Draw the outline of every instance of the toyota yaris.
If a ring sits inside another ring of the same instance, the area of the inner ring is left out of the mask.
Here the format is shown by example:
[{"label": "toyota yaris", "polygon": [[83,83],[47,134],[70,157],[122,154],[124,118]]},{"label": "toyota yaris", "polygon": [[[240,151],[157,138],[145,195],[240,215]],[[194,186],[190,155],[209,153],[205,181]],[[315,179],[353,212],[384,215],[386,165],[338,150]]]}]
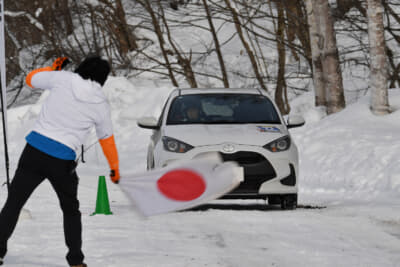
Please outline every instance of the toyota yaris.
[{"label": "toyota yaris", "polygon": [[244,168],[244,181],[235,189],[223,197],[225,198],[261,198],[268,199],[269,204],[280,204],[283,209],[291,209],[296,208],[298,187],[298,153],[297,148],[290,136],[288,128],[296,127],[304,125],[304,119],[300,116],[289,116],[286,123],[275,104],[264,91],[253,89],[175,89],[170,95],[159,118],[145,117],[137,120],[140,127],[154,130],[148,149],[147,162],[148,169],[159,168],[166,166],[176,160],[195,157],[205,152],[218,152],[224,161],[235,161]]}]

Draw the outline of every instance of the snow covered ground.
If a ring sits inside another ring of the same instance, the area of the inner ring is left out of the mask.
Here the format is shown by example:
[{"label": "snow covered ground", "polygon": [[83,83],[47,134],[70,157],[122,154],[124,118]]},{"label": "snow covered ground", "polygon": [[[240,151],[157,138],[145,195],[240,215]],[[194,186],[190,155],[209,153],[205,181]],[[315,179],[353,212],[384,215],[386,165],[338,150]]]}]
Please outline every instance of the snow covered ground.
[{"label": "snow covered ground", "polygon": [[[118,186],[107,181],[109,197],[113,215],[90,215],[95,209],[98,175],[107,175],[108,168],[99,146],[94,144],[85,154],[86,164],[79,164],[80,184],[79,193],[83,222],[84,253],[89,266],[129,267],[134,266],[227,266],[400,266],[400,156],[399,152],[400,117],[400,89],[390,91],[390,103],[394,110],[392,114],[382,117],[372,116],[368,109],[368,98],[364,98],[337,114],[325,117],[320,110],[313,108],[313,96],[309,93],[293,101],[293,111],[303,114],[307,122],[304,127],[291,130],[292,136],[300,149],[300,185],[299,200],[301,207],[294,211],[282,211],[275,207],[266,206],[264,201],[257,200],[213,201],[200,209],[145,218],[136,213]],[[148,139],[152,131],[137,128],[136,119],[144,115],[159,115],[164,100],[172,88],[167,82],[135,80],[128,81],[123,78],[111,78],[107,83],[105,89],[112,106],[116,139],[120,154],[121,173],[144,171]],[[47,267],[66,266],[61,213],[56,196],[48,182],[44,182],[33,194],[27,204],[9,244],[9,252],[5,260],[5,266]],[[24,106],[9,110],[9,144],[12,175],[25,142],[24,139],[40,109],[44,95],[37,104]],[[4,185],[0,190],[0,206],[4,203],[8,191]],[[88,147],[96,142],[94,133],[87,142]],[[1,182],[5,181],[4,170],[1,166]]]}]

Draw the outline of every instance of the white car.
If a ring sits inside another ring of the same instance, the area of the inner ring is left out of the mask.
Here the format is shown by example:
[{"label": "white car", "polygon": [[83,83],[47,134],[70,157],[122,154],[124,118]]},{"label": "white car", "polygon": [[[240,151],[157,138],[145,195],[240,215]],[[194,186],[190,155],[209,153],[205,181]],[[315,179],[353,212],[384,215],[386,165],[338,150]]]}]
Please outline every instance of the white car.
[{"label": "white car", "polygon": [[159,118],[145,117],[138,120],[138,126],[154,130],[148,149],[147,163],[148,169],[164,167],[174,161],[185,158],[193,158],[203,153],[214,151],[219,152],[224,161],[235,161],[244,168],[244,181],[235,189],[222,198],[261,198],[268,199],[269,204],[280,204],[283,209],[295,209],[297,204],[298,180],[298,151],[287,129],[304,125],[304,119],[300,116],[295,115],[289,116],[286,124],[275,104],[265,92],[257,89],[175,89],[170,95]]}]

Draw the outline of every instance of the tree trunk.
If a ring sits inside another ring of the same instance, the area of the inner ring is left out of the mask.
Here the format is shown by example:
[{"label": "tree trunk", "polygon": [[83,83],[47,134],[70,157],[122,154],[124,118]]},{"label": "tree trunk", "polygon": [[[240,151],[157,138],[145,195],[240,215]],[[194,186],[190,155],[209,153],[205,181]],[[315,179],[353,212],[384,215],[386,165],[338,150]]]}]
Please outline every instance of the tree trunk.
[{"label": "tree trunk", "polygon": [[160,10],[161,16],[161,18],[160,18],[163,22],[166,32],[168,40],[170,44],[173,49],[176,56],[178,60],[177,62],[181,67],[183,71],[183,73],[188,83],[191,87],[192,88],[196,88],[198,87],[193,70],[191,64],[192,54],[191,52],[189,57],[183,56],[181,50],[180,52],[173,40],[165,14],[164,9],[162,5],[161,0],[158,0],[158,5]]},{"label": "tree trunk", "polygon": [[321,58],[321,50],[319,45],[321,36],[319,33],[319,16],[320,16],[318,8],[314,0],[306,0],[306,4],[308,21],[310,34],[310,42],[312,57],[312,62],[313,82],[315,94],[315,106],[326,106],[327,103],[326,98],[326,91],[325,84],[323,76],[323,70]]},{"label": "tree trunk", "polygon": [[118,25],[118,34],[120,41],[123,53],[126,54],[130,51],[135,50],[138,48],[134,34],[131,32],[127,23],[125,13],[121,0],[116,0],[116,3],[115,14],[118,19],[117,23]]},{"label": "tree trunk", "polygon": [[212,18],[207,2],[207,0],[203,0],[203,4],[206,12],[206,16],[210,27],[210,30],[212,34],[215,46],[216,51],[220,65],[224,86],[225,88],[229,88],[229,81],[225,66],[225,65],[220,46],[216,31],[213,23]]},{"label": "tree trunk", "polygon": [[64,20],[66,32],[67,35],[73,34],[72,33],[74,29],[73,23],[70,11],[70,6],[69,8],[68,0],[61,0],[59,4],[63,13]]},{"label": "tree trunk", "polygon": [[130,51],[136,50],[138,47],[134,33],[129,29],[129,26],[126,20],[126,16],[124,8],[121,0],[109,1],[111,0],[99,0],[103,3],[112,11],[106,18],[109,22],[109,26],[113,34],[118,41],[118,48],[121,55],[124,56]]},{"label": "tree trunk", "polygon": [[368,18],[368,29],[370,49],[370,79],[371,95],[370,108],[373,113],[377,115],[382,115],[390,113],[389,112],[387,77],[386,55],[385,50],[384,28],[383,19],[383,9],[381,0],[367,0],[368,6],[367,12]]},{"label": "tree trunk", "polygon": [[341,69],[339,61],[339,58],[334,27],[334,23],[328,0],[317,0],[316,2],[320,8],[320,28],[323,39],[323,55],[322,62],[327,92],[327,113],[330,114],[341,111],[345,106],[344,92]]},{"label": "tree trunk", "polygon": [[151,18],[155,33],[156,33],[159,43],[162,54],[164,58],[166,67],[167,67],[168,73],[172,83],[175,87],[179,87],[178,83],[173,72],[171,64],[169,60],[167,51],[165,48],[165,42],[161,28],[161,27],[154,11],[151,5],[151,4],[150,0],[145,0],[143,1],[137,1],[141,4],[141,6],[142,4],[149,14]]},{"label": "tree trunk", "polygon": [[239,19],[239,16],[236,10],[231,5],[230,0],[225,0],[225,3],[232,15],[233,20],[239,37],[247,53],[252,66],[256,77],[259,83],[260,87],[266,91],[268,91],[268,90],[259,71],[256,59],[255,58],[254,54],[250,47],[250,46],[244,36],[241,23]]},{"label": "tree trunk", "polygon": [[284,43],[285,34],[285,17],[283,4],[281,2],[277,2],[278,14],[278,23],[276,31],[278,58],[279,65],[277,79],[277,83],[275,93],[275,101],[278,107],[282,114],[287,115],[290,111],[290,107],[288,101],[284,97],[287,87],[285,79],[286,50]]}]

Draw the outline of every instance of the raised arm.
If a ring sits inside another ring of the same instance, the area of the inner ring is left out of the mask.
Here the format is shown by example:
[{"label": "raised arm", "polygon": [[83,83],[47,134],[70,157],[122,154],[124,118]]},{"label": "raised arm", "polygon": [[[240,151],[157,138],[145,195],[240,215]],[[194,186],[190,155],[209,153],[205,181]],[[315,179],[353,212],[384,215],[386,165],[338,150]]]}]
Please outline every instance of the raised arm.
[{"label": "raised arm", "polygon": [[53,62],[52,66],[49,66],[33,70],[26,77],[26,83],[29,87],[34,88],[49,89],[51,88],[51,84],[52,76],[51,71],[60,70],[66,66],[69,62],[68,58],[66,57],[59,57]]}]

